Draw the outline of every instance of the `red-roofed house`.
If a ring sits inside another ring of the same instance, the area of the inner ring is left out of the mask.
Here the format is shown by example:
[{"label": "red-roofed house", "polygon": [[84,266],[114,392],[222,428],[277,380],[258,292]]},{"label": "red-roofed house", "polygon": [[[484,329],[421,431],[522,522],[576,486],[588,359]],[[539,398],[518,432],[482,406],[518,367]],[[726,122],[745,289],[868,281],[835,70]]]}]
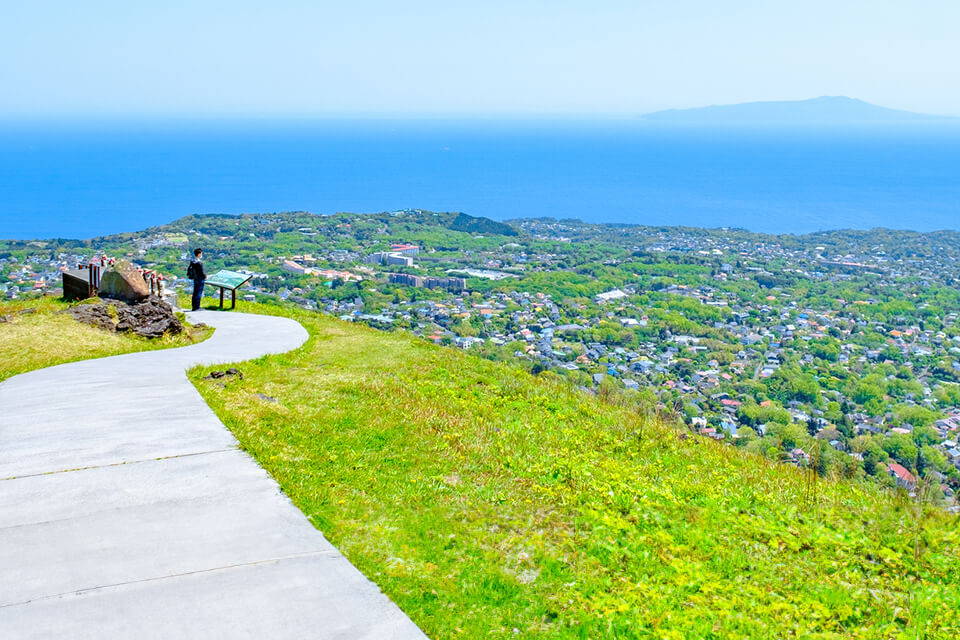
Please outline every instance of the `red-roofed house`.
[{"label": "red-roofed house", "polygon": [[913,489],[916,485],[916,477],[912,474],[904,467],[897,463],[889,463],[887,466],[890,474],[896,479],[897,485],[906,489],[909,490]]},{"label": "red-roofed house", "polygon": [[414,256],[418,255],[419,251],[419,247],[417,245],[407,244],[391,244],[391,252],[398,253],[408,256]]}]

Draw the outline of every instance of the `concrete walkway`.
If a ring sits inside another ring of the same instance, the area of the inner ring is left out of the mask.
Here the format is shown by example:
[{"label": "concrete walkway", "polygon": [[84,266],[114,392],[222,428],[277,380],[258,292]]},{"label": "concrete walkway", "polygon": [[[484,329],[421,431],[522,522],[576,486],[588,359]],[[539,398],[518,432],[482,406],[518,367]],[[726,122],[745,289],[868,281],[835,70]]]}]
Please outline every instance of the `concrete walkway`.
[{"label": "concrete walkway", "polygon": [[234,362],[297,348],[308,336],[299,323],[278,317],[204,311],[191,314],[191,320],[217,326],[213,338],[194,346],[73,363],[19,375],[0,384],[0,639],[28,638],[295,638],[392,639],[425,638],[419,629],[316,530],[253,459],[237,449],[237,443],[184,376],[191,365]]}]

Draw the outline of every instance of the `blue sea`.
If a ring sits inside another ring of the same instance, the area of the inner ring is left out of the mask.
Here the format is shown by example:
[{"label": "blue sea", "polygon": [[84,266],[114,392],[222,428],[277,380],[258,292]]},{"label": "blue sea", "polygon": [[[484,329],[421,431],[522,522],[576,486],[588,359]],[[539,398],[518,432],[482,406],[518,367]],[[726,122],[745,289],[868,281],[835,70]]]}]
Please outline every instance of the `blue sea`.
[{"label": "blue sea", "polygon": [[599,222],[743,228],[770,233],[801,233],[834,228],[960,229],[960,125],[933,124],[804,128],[715,128],[699,125],[669,125],[627,120],[469,121],[254,120],[205,122],[0,123],[0,238],[85,237],[141,229],[195,213],[232,213],[301,210],[317,213],[385,211],[406,208],[464,212],[499,219],[547,216]]}]

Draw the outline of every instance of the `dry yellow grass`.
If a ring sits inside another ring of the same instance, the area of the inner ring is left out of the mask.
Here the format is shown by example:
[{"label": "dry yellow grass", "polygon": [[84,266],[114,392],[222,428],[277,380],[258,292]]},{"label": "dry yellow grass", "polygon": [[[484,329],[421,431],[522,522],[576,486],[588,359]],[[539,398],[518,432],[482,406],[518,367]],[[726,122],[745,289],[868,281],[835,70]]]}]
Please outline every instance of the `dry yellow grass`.
[{"label": "dry yellow grass", "polygon": [[0,323],[0,381],[21,373],[67,362],[108,356],[131,352],[187,345],[206,338],[211,332],[186,332],[178,336],[167,336],[153,341],[133,335],[112,333],[80,323],[64,312],[71,305],[53,297],[0,304],[0,316],[6,320]]}]

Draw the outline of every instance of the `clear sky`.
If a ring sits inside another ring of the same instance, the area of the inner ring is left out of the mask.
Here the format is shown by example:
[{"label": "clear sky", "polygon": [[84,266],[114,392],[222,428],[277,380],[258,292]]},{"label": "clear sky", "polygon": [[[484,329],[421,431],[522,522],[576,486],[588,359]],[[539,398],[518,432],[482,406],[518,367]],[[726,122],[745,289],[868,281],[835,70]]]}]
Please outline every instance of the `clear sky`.
[{"label": "clear sky", "polygon": [[631,1],[503,0],[364,0],[324,1],[172,0],[144,3],[134,0],[5,0],[0,19],[0,118],[39,116],[369,115],[634,114],[658,109],[759,100],[799,99],[823,95],[845,95],[896,108],[959,116],[960,4],[957,0],[635,0]]}]

